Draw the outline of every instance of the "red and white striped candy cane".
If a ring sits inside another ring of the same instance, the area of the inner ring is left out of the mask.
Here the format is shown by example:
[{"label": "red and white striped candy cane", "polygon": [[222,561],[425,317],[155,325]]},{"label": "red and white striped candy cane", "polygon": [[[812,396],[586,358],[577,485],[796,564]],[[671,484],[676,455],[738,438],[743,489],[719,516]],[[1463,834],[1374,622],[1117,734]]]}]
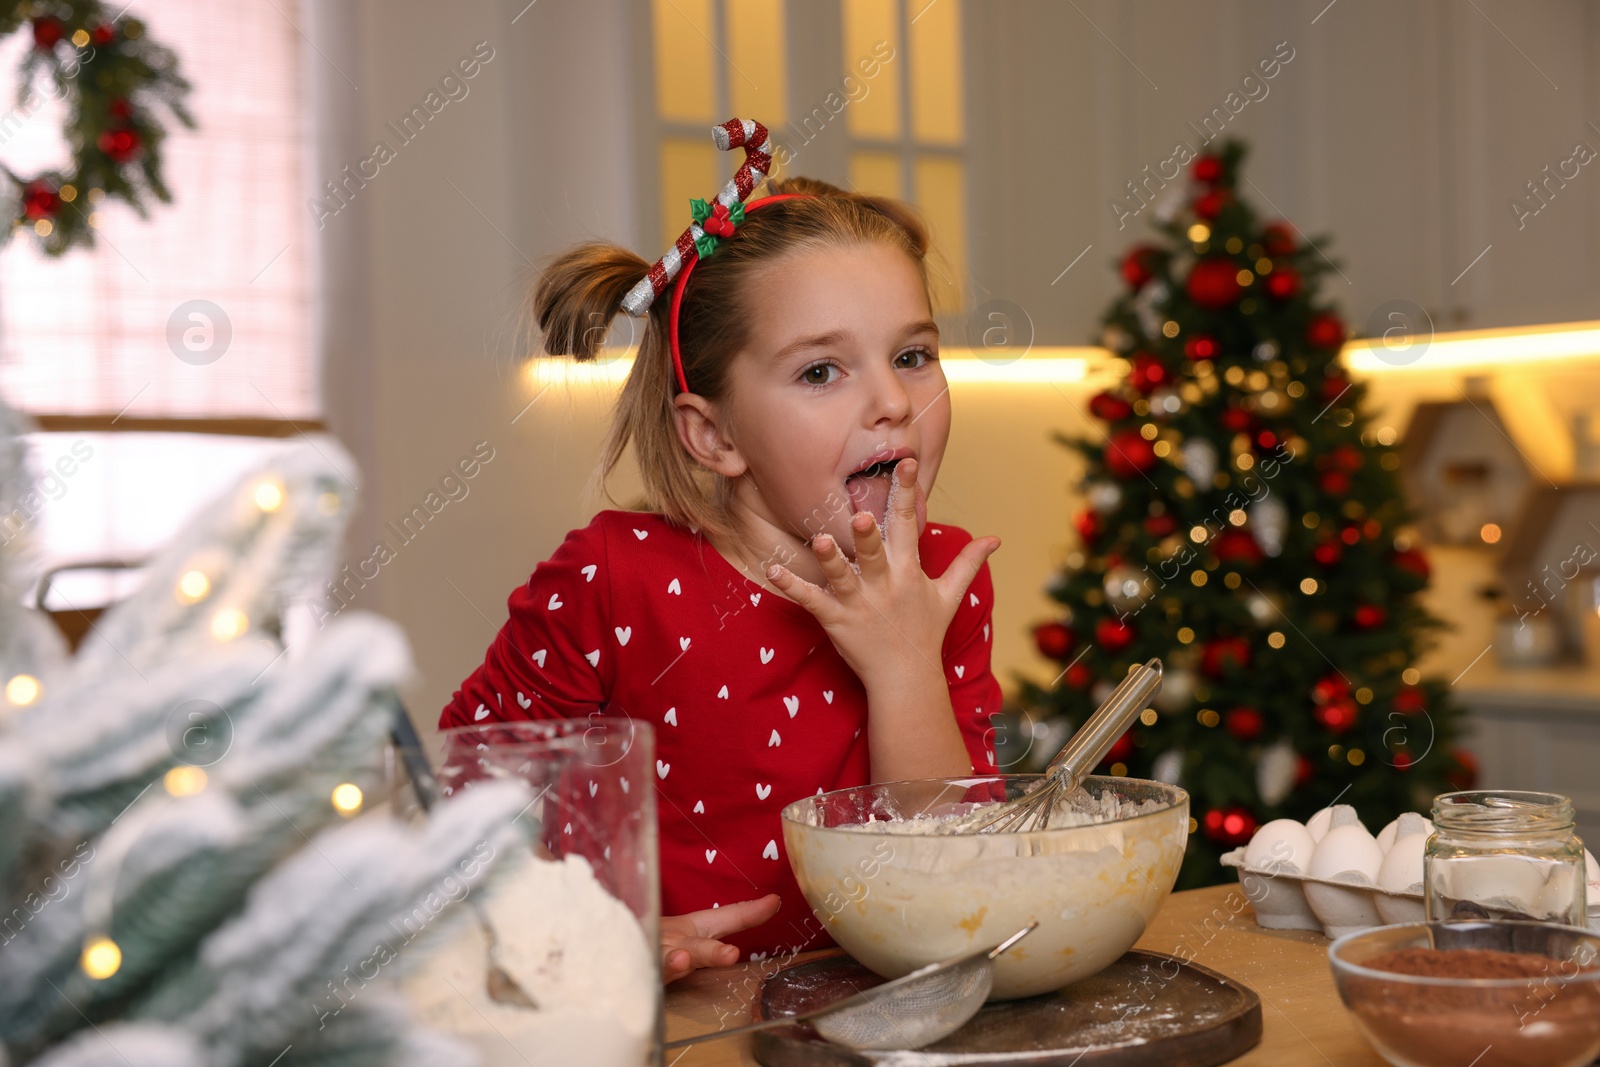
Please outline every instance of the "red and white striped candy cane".
[{"label": "red and white striped candy cane", "polygon": [[[741,147],[745,150],[745,161],[716,197],[716,201],[730,208],[744,201],[771,169],[773,144],[765,127],[754,121],[735,118],[712,128],[712,136],[717,149],[726,151]],[[672,247],[627,294],[621,302],[622,310],[636,317],[643,317],[676,277],[684,263],[697,256],[696,241],[705,233],[699,222],[692,222]]]}]

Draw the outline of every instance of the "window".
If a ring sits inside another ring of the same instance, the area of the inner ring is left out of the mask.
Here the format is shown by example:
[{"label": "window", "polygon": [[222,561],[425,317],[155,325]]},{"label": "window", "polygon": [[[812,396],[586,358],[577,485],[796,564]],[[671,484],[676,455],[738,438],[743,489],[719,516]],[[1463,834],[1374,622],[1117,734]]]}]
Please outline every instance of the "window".
[{"label": "window", "polygon": [[[321,409],[314,339],[315,236],[306,207],[310,142],[299,10],[292,4],[208,3],[204,0],[136,0],[127,11],[178,53],[197,129],[169,122],[162,169],[175,201],[153,204],[148,220],[118,204],[96,210],[85,195],[74,209],[94,211],[98,245],[53,260],[36,251],[29,234],[17,234],[0,252],[0,392],[47,430],[30,443],[38,469],[77,442],[91,453],[56,499],[47,493],[27,530],[46,567],[70,560],[125,558],[155,548],[230,478],[264,457],[297,424],[314,428]],[[24,174],[64,162],[63,108],[38,80],[44,105],[0,125],[0,160]],[[0,47],[0,70],[13,71],[31,36],[19,31]],[[226,432],[202,438],[165,432],[188,425]]]}]

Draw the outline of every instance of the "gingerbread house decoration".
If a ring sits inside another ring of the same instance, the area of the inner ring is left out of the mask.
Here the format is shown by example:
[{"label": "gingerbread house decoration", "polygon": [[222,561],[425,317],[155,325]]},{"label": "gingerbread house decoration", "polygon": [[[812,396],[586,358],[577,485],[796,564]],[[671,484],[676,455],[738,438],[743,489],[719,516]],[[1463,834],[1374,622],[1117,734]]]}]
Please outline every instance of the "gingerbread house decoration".
[{"label": "gingerbread house decoration", "polygon": [[1532,481],[1527,465],[1492,402],[1486,395],[1457,401],[1418,403],[1401,446],[1400,476],[1406,496],[1418,513],[1421,530],[1426,539],[1443,544],[1493,544],[1505,524],[1516,514]]},{"label": "gingerbread house decoration", "polygon": [[1508,532],[1497,567],[1511,612],[1521,619],[1549,616],[1559,628],[1561,645],[1567,654],[1583,650],[1588,629],[1584,615],[1595,611],[1595,583],[1600,580],[1600,480],[1556,486],[1539,485],[1528,493]]}]

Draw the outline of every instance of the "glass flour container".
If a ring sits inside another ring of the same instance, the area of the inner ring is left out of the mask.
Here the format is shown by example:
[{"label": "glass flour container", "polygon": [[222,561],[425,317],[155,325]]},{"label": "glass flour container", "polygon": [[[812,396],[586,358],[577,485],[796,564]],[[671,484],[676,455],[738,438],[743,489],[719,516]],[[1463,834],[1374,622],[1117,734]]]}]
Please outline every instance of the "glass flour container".
[{"label": "glass flour container", "polygon": [[1551,793],[1497,790],[1446,793],[1435,798],[1432,814],[1435,831],[1427,843],[1424,861],[1426,916],[1431,921],[1464,918],[1532,919],[1579,927],[1587,925],[1584,847],[1575,830],[1571,799]]}]

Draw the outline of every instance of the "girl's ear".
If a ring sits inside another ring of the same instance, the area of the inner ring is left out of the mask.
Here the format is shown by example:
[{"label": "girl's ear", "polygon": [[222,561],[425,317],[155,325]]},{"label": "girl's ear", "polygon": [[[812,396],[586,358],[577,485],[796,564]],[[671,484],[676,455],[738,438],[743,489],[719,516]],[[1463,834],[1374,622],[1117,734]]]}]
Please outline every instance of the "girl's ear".
[{"label": "girl's ear", "polygon": [[741,476],[749,468],[736,445],[726,433],[717,406],[702,396],[681,392],[674,399],[674,420],[679,439],[692,458],[701,466],[717,474],[730,478]]}]

